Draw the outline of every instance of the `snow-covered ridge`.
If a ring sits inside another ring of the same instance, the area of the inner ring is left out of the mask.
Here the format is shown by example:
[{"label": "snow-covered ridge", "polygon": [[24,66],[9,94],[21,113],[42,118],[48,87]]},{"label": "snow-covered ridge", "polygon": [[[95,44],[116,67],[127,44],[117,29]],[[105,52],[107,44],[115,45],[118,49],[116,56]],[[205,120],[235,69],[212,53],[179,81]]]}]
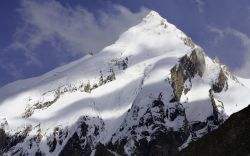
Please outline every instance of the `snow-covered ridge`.
[{"label": "snow-covered ridge", "polygon": [[[148,144],[162,137],[175,136],[177,144],[172,146],[182,149],[190,142],[202,136],[209,131],[215,128],[231,114],[247,106],[250,102],[249,80],[240,79],[234,76],[220,63],[207,57],[205,53],[199,46],[195,45],[189,37],[155,12],[151,11],[139,24],[124,32],[116,42],[94,55],[89,55],[67,65],[58,68],[41,76],[25,80],[17,81],[0,88],[0,135],[11,137],[12,141],[7,139],[2,142],[9,145],[2,148],[0,140],[0,154],[13,155],[17,154],[31,155],[37,154],[54,155],[67,155],[72,143],[79,142],[81,146],[75,145],[83,156],[96,153],[101,147],[117,153],[130,155],[137,152],[144,152],[136,149],[141,142]],[[161,137],[158,136],[161,131]]]}]

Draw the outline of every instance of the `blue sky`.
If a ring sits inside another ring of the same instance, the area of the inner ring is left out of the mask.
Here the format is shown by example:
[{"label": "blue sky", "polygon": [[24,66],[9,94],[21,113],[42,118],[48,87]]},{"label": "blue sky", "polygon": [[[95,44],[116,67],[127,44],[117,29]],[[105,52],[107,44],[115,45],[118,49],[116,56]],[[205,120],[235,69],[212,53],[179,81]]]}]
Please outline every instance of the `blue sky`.
[{"label": "blue sky", "polygon": [[1,22],[0,27],[0,86],[16,80],[40,75],[54,68],[79,58],[90,52],[96,53],[109,44],[113,42],[118,38],[119,34],[125,31],[130,27],[138,23],[147,14],[149,10],[154,10],[158,12],[170,22],[174,24],[189,36],[199,45],[204,48],[207,54],[211,57],[218,56],[223,64],[227,64],[234,72],[243,77],[250,78],[250,72],[248,71],[250,67],[250,0],[244,0],[156,0],[96,0],[39,0],[35,1],[29,0],[1,0],[0,11],[0,18]]}]

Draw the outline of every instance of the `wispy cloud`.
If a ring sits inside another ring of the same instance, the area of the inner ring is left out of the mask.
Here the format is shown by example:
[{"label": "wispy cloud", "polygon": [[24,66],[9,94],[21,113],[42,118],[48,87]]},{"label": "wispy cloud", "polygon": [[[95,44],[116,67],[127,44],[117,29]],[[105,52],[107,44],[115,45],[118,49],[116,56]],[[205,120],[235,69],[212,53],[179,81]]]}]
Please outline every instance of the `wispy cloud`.
[{"label": "wispy cloud", "polygon": [[204,11],[203,7],[204,3],[202,0],[195,0],[195,2],[197,6],[199,12],[201,13],[205,12]]},{"label": "wispy cloud", "polygon": [[10,75],[14,78],[19,78],[23,77],[23,75],[21,71],[17,69],[15,65],[11,63],[9,63],[7,64],[2,61],[2,59],[0,59],[0,69],[7,71],[8,74],[9,72],[9,76]]},{"label": "wispy cloud", "polygon": [[[30,73],[34,74],[47,72],[46,71],[59,65],[62,65],[75,58],[81,57],[90,52],[96,53],[106,46],[113,43],[118,38],[121,33],[125,31],[130,27],[139,23],[144,16],[150,11],[146,8],[142,8],[136,12],[133,12],[124,6],[107,3],[109,10],[105,10],[105,8],[100,8],[100,10],[94,12],[88,10],[82,6],[73,6],[69,4],[64,5],[58,1],[54,0],[35,1],[31,0],[22,0],[17,12],[20,16],[21,22],[18,26],[13,36],[13,42],[9,44],[9,46],[4,49],[0,49],[0,71],[8,73],[13,79],[18,79],[30,76],[25,74]],[[52,57],[49,61],[45,58]],[[53,59],[53,62],[48,62]]]},{"label": "wispy cloud", "polygon": [[[219,39],[225,38],[225,36],[229,34],[230,35],[234,36],[241,44],[244,50],[240,51],[236,51],[237,54],[243,53],[244,58],[244,62],[243,62],[241,67],[235,70],[236,74],[241,75],[239,76],[250,78],[250,61],[249,63],[250,57],[250,37],[243,33],[237,30],[232,28],[220,29],[216,27],[208,26],[209,31],[214,33],[217,34],[217,38],[214,39],[214,43],[218,42]],[[242,59],[240,58],[236,58],[234,59],[239,61]],[[229,44],[228,46],[230,46]]]},{"label": "wispy cloud", "polygon": [[224,30],[220,29],[216,27],[210,26],[207,27],[209,31],[217,34],[218,35],[220,36],[218,37],[223,37],[224,35]]},{"label": "wispy cloud", "polygon": [[83,55],[90,52],[98,52],[107,45],[112,43],[118,36],[121,33],[131,26],[136,24],[147,14],[148,10],[143,8],[138,12],[135,13],[124,7],[119,5],[112,5],[111,8],[116,13],[100,11],[96,14],[92,13],[81,6],[63,6],[60,2],[53,0],[40,1],[24,0],[22,2],[22,7],[17,11],[20,13],[23,23],[22,27],[17,29],[14,41],[6,50],[8,51],[13,50],[23,50],[25,57],[29,59],[28,65],[31,64],[42,66],[42,64],[36,56],[36,48],[40,46],[44,43],[49,43],[54,48],[63,53],[66,53],[70,55]]}]

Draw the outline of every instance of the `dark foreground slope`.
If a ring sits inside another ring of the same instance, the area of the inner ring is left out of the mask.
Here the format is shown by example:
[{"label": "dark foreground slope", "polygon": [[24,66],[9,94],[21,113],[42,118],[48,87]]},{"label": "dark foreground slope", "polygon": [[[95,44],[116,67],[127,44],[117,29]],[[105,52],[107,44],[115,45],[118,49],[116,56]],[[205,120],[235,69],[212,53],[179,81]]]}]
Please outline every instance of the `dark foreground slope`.
[{"label": "dark foreground slope", "polygon": [[190,144],[187,148],[182,151],[181,150],[180,156],[250,156],[250,104],[248,107],[234,114],[223,124],[216,130],[206,135],[202,138],[197,141]]}]

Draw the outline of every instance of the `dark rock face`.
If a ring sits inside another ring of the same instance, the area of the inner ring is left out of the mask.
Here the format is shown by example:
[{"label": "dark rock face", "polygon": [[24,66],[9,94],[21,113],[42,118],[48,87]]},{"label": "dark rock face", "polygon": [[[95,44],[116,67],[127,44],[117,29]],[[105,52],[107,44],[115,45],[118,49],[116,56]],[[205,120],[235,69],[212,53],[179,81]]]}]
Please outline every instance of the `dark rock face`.
[{"label": "dark rock face", "polygon": [[95,156],[117,156],[112,152],[104,145],[100,143],[99,142],[96,146]]},{"label": "dark rock face", "polygon": [[183,92],[184,88],[184,84],[187,79],[188,78],[184,75],[184,71],[180,69],[180,67],[175,66],[175,67],[171,69],[171,74],[172,84],[174,95],[174,99],[170,101],[172,102],[177,101],[179,101],[180,100],[182,92]]},{"label": "dark rock face", "polygon": [[8,137],[4,130],[2,129],[0,129],[0,152],[4,150],[5,147],[8,142]]},{"label": "dark rock face", "polygon": [[250,155],[250,147],[249,149],[250,141],[250,106],[248,106],[248,107],[236,113],[229,117],[229,119],[222,124],[219,128],[208,134],[203,137],[196,142],[191,143],[187,148],[180,152],[179,156],[234,156],[246,156]]},{"label": "dark rock face", "polygon": [[6,133],[4,129],[0,129],[0,155],[4,154],[3,153],[7,151],[12,147],[18,144],[19,143],[24,141],[24,140],[27,136],[31,129],[31,126],[27,126],[23,131],[16,132],[14,135],[10,135]]},{"label": "dark rock face", "polygon": [[[55,127],[52,134],[48,136],[44,140],[49,150],[52,155],[59,155],[56,153],[54,152],[62,149],[60,155],[64,156],[65,155],[79,156],[86,155],[86,156],[90,155],[95,149],[96,144],[98,143],[98,139],[100,134],[103,130],[104,126],[104,122],[99,117],[93,117],[83,116],[78,120],[76,124],[77,126],[73,134],[69,134],[69,127],[63,128],[59,126]],[[17,132],[13,135],[8,135],[3,128],[0,128],[0,155],[6,154],[6,152],[14,156],[30,156],[30,151],[33,151],[32,155],[39,156],[46,156],[44,152],[40,149],[39,144],[44,136],[41,133],[40,125],[33,127],[29,126],[23,130]],[[32,131],[37,133],[34,136],[28,135]],[[19,143],[23,143],[24,146],[15,146]]]},{"label": "dark rock face", "polygon": [[[151,134],[150,137],[152,137],[152,138],[149,142],[146,137],[144,137],[137,141],[136,139],[135,142],[134,147],[135,149],[132,155],[141,156],[155,156],[153,155],[162,156],[175,156],[178,152],[178,148],[187,138],[188,134],[184,132],[180,131],[181,132],[171,131],[163,128],[159,128],[156,132]],[[108,149],[112,150],[121,155],[127,155],[124,150],[124,146],[129,142],[125,139],[120,142],[116,142],[116,143],[112,145],[106,146],[106,149]]]},{"label": "dark rock face", "polygon": [[178,149],[177,147],[178,145],[178,134],[175,133],[177,132],[160,132],[160,131],[156,134],[154,134],[155,139],[148,142],[146,139],[146,138],[139,140],[136,150],[134,154],[140,156],[147,156],[145,155],[151,156],[155,155],[164,156],[173,156],[177,153]]},{"label": "dark rock face", "polygon": [[36,150],[35,156],[46,156],[44,153],[39,150],[37,152]]},{"label": "dark rock face", "polygon": [[187,80],[191,81],[191,77],[192,79],[197,73],[201,78],[203,74],[205,69],[205,61],[204,54],[202,50],[197,48],[198,49],[194,49],[190,55],[191,56],[186,55],[181,58],[178,65],[174,66],[171,70],[171,76],[172,86],[174,94],[174,99],[170,101],[179,101],[181,96],[184,89],[184,84],[186,80]]},{"label": "dark rock face", "polygon": [[[216,103],[214,98],[214,94],[212,89],[210,89],[209,92],[209,94],[211,102],[213,109],[213,114],[212,118],[209,119],[212,119],[215,125],[218,125],[223,122],[223,118],[219,112],[218,107],[217,105],[216,107]],[[223,103],[221,101],[221,103],[223,107]]]},{"label": "dark rock face", "polygon": [[74,133],[74,135],[70,138],[68,142],[62,151],[61,150],[60,156],[66,156],[70,155],[75,156],[90,155],[91,154],[91,150],[90,145],[87,144],[83,150],[81,146],[82,141],[76,133]]},{"label": "dark rock face", "polygon": [[[62,156],[69,156],[67,155],[76,156],[83,156],[81,155],[87,156],[91,155],[91,154],[95,148],[95,147],[97,143],[96,141],[99,136],[100,133],[103,129],[104,124],[102,120],[98,118],[92,118],[85,116],[79,120],[79,126],[76,131],[73,135],[68,141],[59,155]],[[94,119],[94,124],[93,122]]]},{"label": "dark rock face", "polygon": [[227,79],[226,75],[225,75],[223,70],[221,69],[218,77],[216,83],[215,81],[212,87],[212,90],[217,93],[221,92],[225,87],[227,90],[228,85],[227,83]]},{"label": "dark rock face", "polygon": [[[157,155],[162,156],[174,156],[178,150],[178,147],[182,145],[187,139],[190,134],[189,132],[189,128],[186,121],[185,111],[181,104],[177,103],[173,105],[175,107],[168,107],[162,100],[162,95],[160,94],[158,98],[153,101],[145,111],[144,115],[140,116],[139,113],[139,107],[135,105],[132,107],[128,113],[132,115],[132,120],[139,121],[138,124],[126,124],[131,121],[125,120],[120,129],[113,137],[119,136],[125,133],[127,135],[121,138],[114,142],[110,142],[107,148],[121,155],[127,155],[124,147],[131,147],[130,151],[132,155],[145,156]],[[174,120],[180,121],[181,127],[178,131],[174,130],[165,123],[168,122],[174,122]]]},{"label": "dark rock face", "polygon": [[68,129],[63,129],[59,127],[55,127],[53,133],[50,137],[47,138],[47,144],[49,147],[49,152],[54,152],[54,150],[58,147],[56,146],[61,146],[64,140],[67,138],[68,134]]}]

